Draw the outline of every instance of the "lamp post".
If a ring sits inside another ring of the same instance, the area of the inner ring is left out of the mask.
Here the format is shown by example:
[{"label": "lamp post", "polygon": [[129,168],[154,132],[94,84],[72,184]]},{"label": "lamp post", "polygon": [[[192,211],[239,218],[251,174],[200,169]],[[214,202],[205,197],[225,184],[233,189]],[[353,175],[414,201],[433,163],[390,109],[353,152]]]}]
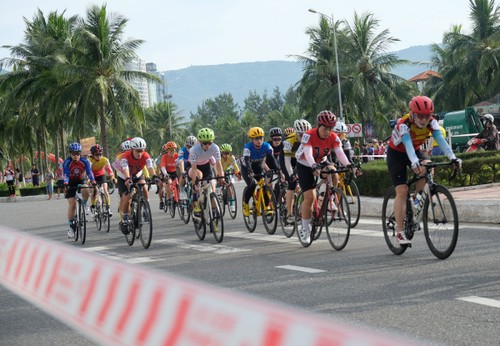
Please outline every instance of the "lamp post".
[{"label": "lamp post", "polygon": [[321,12],[312,9],[307,10],[312,13],[318,14],[329,19],[331,22],[333,27],[334,45],[334,50],[336,62],[336,63],[337,84],[339,101],[340,119],[344,122],[345,122],[343,111],[342,98],[341,94],[340,77],[338,59],[337,44],[336,31],[335,24],[333,16],[329,16]]}]

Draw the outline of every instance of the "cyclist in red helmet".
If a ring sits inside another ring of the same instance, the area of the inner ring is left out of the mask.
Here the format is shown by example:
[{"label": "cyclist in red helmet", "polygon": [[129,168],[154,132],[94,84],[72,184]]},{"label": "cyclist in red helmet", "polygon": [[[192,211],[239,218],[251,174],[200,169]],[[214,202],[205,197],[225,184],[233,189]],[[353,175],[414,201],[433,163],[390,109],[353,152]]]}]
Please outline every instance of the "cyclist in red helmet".
[{"label": "cyclist in red helmet", "polygon": [[[310,238],[310,226],[312,211],[312,205],[316,196],[316,181],[315,177],[319,175],[322,169],[331,170],[335,169],[335,165],[327,160],[332,150],[335,152],[341,164],[345,166],[350,166],[350,163],[343,150],[341,140],[333,130],[336,124],[336,116],[331,112],[327,110],[320,112],[317,116],[317,127],[311,129],[307,131],[302,135],[301,144],[296,153],[297,162],[296,167],[300,187],[304,193],[304,199],[302,203],[302,228],[299,234],[301,238],[304,242],[309,242]],[[338,179],[336,176],[333,184],[337,184]]]},{"label": "cyclist in red helmet", "polygon": [[[407,179],[407,167],[410,166],[413,171],[421,176],[425,175],[425,169],[422,165],[430,161],[420,147],[427,139],[430,132],[447,157],[452,160],[460,167],[462,161],[457,158],[441,133],[438,122],[432,116],[434,109],[433,101],[426,96],[414,96],[409,103],[410,112],[398,120],[393,130],[389,143],[387,154],[387,164],[390,176],[396,191],[396,196],[394,202],[394,212],[396,223],[397,238],[400,244],[410,244],[403,231],[404,225],[404,219],[406,212],[406,197],[408,192]],[[426,181],[422,179],[417,182],[415,190],[417,194],[422,190]]]}]

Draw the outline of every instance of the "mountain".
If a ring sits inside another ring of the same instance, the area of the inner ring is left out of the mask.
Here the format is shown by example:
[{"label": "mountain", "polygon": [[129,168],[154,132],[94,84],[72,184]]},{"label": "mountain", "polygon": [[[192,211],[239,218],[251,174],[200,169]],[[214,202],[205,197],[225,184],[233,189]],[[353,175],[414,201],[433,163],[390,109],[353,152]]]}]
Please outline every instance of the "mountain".
[{"label": "mountain", "polygon": [[[197,107],[202,105],[204,100],[212,99],[223,93],[230,93],[239,107],[243,106],[243,102],[251,90],[261,95],[265,92],[271,97],[276,86],[283,95],[290,86],[294,86],[302,76],[302,66],[300,62],[277,61],[241,63],[204,66],[192,66],[187,68],[165,72],[168,86],[168,94],[172,94],[172,100],[184,116],[188,117],[190,112],[196,113]],[[399,58],[417,62],[429,62],[432,55],[431,46],[416,46],[394,52]],[[428,66],[418,65],[405,65],[394,69],[393,73],[408,79],[428,69]]]}]

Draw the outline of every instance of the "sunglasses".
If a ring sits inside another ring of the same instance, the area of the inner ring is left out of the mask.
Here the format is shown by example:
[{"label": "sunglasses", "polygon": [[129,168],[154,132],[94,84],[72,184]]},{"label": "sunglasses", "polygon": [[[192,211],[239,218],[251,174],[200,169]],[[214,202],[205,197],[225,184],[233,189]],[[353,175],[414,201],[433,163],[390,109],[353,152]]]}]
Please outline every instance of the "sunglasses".
[{"label": "sunglasses", "polygon": [[429,120],[431,116],[430,115],[426,115],[414,113],[415,116],[420,120]]},{"label": "sunglasses", "polygon": [[263,136],[258,136],[260,137],[255,137],[251,139],[253,140],[263,140]]},{"label": "sunglasses", "polygon": [[81,152],[71,151],[73,152],[70,152],[71,155],[76,156],[81,155]]},{"label": "sunglasses", "polygon": [[282,138],[280,137],[275,137],[271,139],[273,140],[271,141],[278,142],[282,140]]},{"label": "sunglasses", "polygon": [[207,146],[205,145],[210,145],[213,143],[211,142],[201,142],[202,145]]},{"label": "sunglasses", "polygon": [[229,152],[222,152],[222,155],[228,155],[231,153]]},{"label": "sunglasses", "polygon": [[134,149],[135,152],[140,153],[144,152],[144,149]]}]

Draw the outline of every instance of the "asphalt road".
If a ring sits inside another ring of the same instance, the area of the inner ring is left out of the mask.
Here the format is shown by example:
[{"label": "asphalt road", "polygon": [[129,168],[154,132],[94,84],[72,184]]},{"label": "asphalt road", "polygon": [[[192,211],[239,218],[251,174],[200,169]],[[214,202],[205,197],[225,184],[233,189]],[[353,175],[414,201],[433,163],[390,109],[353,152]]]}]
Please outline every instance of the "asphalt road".
[{"label": "asphalt road", "polygon": [[[470,345],[500,345],[500,277],[499,226],[492,224],[461,224],[458,245],[453,255],[446,260],[438,260],[429,251],[422,234],[416,234],[412,248],[401,256],[394,256],[386,246],[378,218],[362,218],[343,251],[333,251],[325,236],[307,248],[303,248],[295,237],[287,239],[278,231],[272,236],[267,234],[260,220],[254,234],[248,233],[239,214],[236,220],[226,220],[226,233],[222,244],[217,244],[210,234],[204,241],[198,241],[191,222],[185,226],[176,215],[175,220],[158,209],[158,197],[152,194],[154,233],[152,246],[146,251],[138,242],[129,248],[118,229],[116,216],[109,234],[100,233],[89,223],[86,245],[66,239],[66,200],[61,200],[2,203],[0,207],[0,224],[18,229],[80,249],[121,261],[203,281],[227,290],[235,290],[323,315],[327,318],[337,318],[357,325],[370,327],[380,331],[407,336],[409,340],[429,344]],[[58,344],[89,345],[90,341],[0,286],[0,345],[53,345]],[[481,299],[468,297],[490,298],[483,304],[477,304]],[[304,267],[307,272],[294,269],[286,266]],[[240,199],[243,185],[236,184]],[[116,211],[116,193],[112,197]]]}]

